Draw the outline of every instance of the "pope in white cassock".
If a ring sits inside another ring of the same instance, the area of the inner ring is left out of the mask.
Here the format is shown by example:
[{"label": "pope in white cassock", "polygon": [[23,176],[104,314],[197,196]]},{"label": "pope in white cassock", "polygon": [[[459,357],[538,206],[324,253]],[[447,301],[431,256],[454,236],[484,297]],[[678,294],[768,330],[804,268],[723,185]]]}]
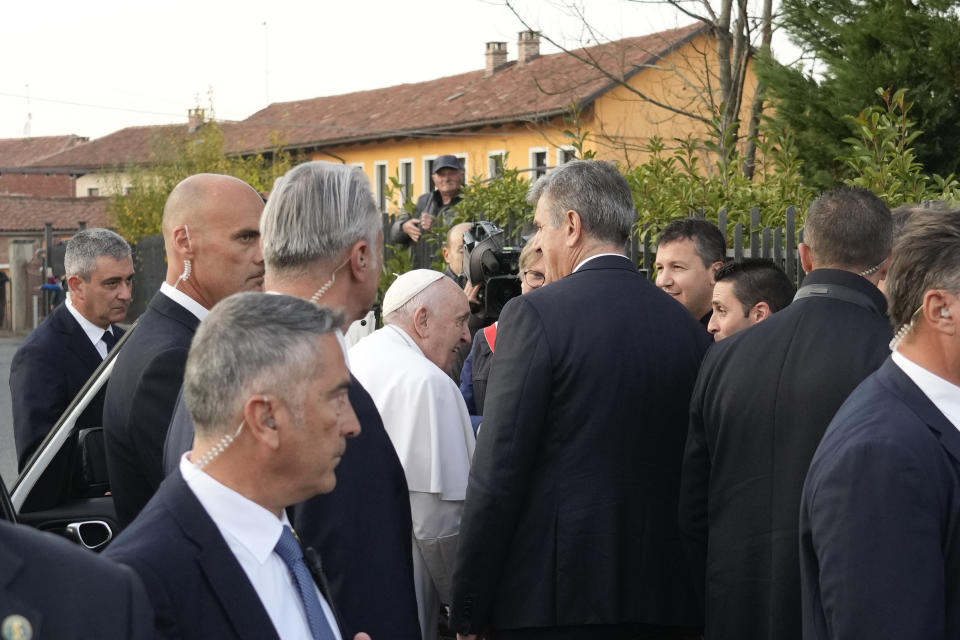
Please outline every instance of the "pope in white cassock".
[{"label": "pope in white cassock", "polygon": [[352,372],[372,396],[403,466],[409,488],[413,526],[414,579],[424,640],[437,638],[440,602],[449,603],[458,532],[475,440],[469,414],[458,388],[448,374],[458,345],[471,341],[467,324],[470,312],[467,297],[454,281],[437,271],[418,269],[399,276],[385,294],[383,306],[384,327],[358,342],[349,352]]}]

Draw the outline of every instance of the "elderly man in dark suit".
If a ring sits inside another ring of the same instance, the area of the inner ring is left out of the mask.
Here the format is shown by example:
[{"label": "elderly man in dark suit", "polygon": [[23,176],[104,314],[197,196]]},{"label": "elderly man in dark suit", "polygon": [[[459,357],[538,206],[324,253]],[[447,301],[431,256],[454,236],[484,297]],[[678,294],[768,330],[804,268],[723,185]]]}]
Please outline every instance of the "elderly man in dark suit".
[{"label": "elderly man in dark suit", "polygon": [[843,188],[825,193],[811,205],[799,251],[806,277],[792,304],[760,323],[714,345],[704,361],[691,402],[689,431],[684,456],[680,510],[681,526],[687,538],[691,563],[700,589],[705,589],[706,639],[787,640],[800,637],[800,595],[798,519],[801,488],[811,458],[830,419],[852,390],[883,362],[892,332],[886,316],[886,301],[875,285],[886,273],[892,241],[892,222],[888,206],[864,188]]},{"label": "elderly man in dark suit", "polygon": [[687,310],[643,277],[622,251],[636,218],[630,188],[612,164],[575,160],[552,171],[531,187],[530,201],[536,204],[537,248],[542,250],[549,285],[512,300],[503,309],[486,395],[485,420],[477,442],[466,495],[454,579],[451,627],[464,637],[515,638],[638,638],[683,637],[699,624],[693,589],[684,569],[676,508],[688,400],[709,337]]},{"label": "elderly man in dark suit", "polygon": [[259,220],[264,204],[259,194],[243,181],[225,175],[201,174],[185,179],[174,188],[165,205],[162,226],[168,263],[167,276],[120,354],[107,387],[103,421],[108,470],[118,518],[124,524],[131,522],[162,481],[162,458],[164,441],[181,383],[189,345],[199,323],[214,304],[233,293],[246,290],[263,290],[263,260],[259,242]]},{"label": "elderly man in dark suit", "polygon": [[5,639],[55,638],[59,640],[94,638],[105,640],[147,640],[154,637],[153,617],[149,601],[140,580],[129,569],[115,565],[50,533],[42,533],[24,526],[0,521],[0,637]]},{"label": "elderly man in dark suit", "polygon": [[[294,507],[294,523],[303,541],[319,551],[347,635],[361,629],[377,638],[416,640],[421,638],[414,590],[411,546],[411,514],[404,471],[372,398],[354,377],[348,394],[362,428],[337,470],[338,482],[336,491],[315,496]],[[365,317],[375,299],[381,270],[383,243],[381,221],[367,180],[360,169],[327,162],[314,162],[301,164],[286,175],[272,193],[261,222],[267,290],[292,295],[343,311],[344,333],[351,322]],[[180,402],[172,420],[165,455],[167,469],[178,464],[179,455],[190,448],[195,429],[184,404]]]},{"label": "elderly man in dark suit", "polygon": [[343,321],[337,313],[291,296],[239,293],[217,304],[196,332],[185,370],[185,395],[197,432],[193,450],[182,457],[178,471],[169,476],[139,516],[109,547],[106,555],[134,569],[144,581],[156,613],[158,631],[165,637],[185,639],[232,638],[306,638],[331,640],[343,638],[314,552],[302,549],[290,526],[285,509],[315,494],[330,492],[337,483],[335,470],[347,446],[346,440],[360,431],[348,398],[351,381],[335,332]]},{"label": "elderly man in dark suit", "polygon": [[934,209],[915,212],[898,241],[886,283],[892,321],[898,329],[891,358],[851,394],[830,425],[813,458],[804,488],[800,516],[803,637],[812,640],[852,638],[943,639],[960,637],[960,407],[960,211]]},{"label": "elderly man in dark suit", "polygon": [[[11,364],[9,384],[13,401],[14,432],[19,468],[23,469],[27,461],[67,407],[124,332],[114,324],[125,319],[132,297],[133,266],[130,247],[123,238],[108,229],[92,228],[79,232],[67,242],[64,263],[70,294],[64,304],[58,306],[18,349]],[[104,391],[101,390],[79,418],[79,427],[100,427],[102,423]]]}]

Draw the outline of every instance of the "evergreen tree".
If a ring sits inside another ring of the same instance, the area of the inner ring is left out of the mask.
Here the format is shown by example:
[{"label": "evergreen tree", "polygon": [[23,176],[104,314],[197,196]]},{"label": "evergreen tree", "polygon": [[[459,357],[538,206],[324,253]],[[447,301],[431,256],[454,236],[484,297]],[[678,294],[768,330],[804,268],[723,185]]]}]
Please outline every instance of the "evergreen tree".
[{"label": "evergreen tree", "polygon": [[838,159],[843,151],[843,140],[852,133],[843,115],[858,113],[875,104],[877,88],[896,90],[908,88],[918,129],[923,132],[914,142],[918,161],[930,172],[945,175],[958,172],[960,155],[956,152],[960,139],[960,49],[955,42],[960,29],[959,0],[782,0],[783,25],[793,41],[815,59],[815,76],[794,67],[785,67],[766,55],[756,67],[774,105],[773,123],[792,130],[808,184],[823,188],[836,185],[850,173]]}]

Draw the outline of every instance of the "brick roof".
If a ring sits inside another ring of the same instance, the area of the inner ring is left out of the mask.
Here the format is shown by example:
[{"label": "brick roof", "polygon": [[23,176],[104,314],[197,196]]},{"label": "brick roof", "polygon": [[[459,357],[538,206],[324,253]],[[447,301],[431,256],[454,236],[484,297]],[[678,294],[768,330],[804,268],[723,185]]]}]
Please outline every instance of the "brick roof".
[{"label": "brick roof", "polygon": [[73,146],[87,141],[87,138],[71,135],[64,135],[60,136],[32,137],[22,138],[0,139],[0,168],[7,169],[21,167],[35,162],[43,158],[63,151]]},{"label": "brick roof", "polygon": [[55,230],[76,230],[80,221],[85,221],[88,227],[106,227],[110,225],[107,213],[109,198],[101,197],[71,198],[46,198],[22,196],[0,196],[0,231],[43,231],[45,222],[50,222]]},{"label": "brick roof", "polygon": [[[278,135],[281,142],[288,147],[317,146],[459,129],[509,122],[535,120],[564,114],[574,100],[584,108],[618,83],[592,67],[563,52],[537,57],[523,66],[512,60],[488,77],[480,70],[433,80],[341,95],[273,104],[245,119],[238,128],[226,136],[225,146],[230,153],[271,149],[271,135]],[[612,42],[576,51],[598,61],[603,68],[619,78],[627,79],[642,69],[639,65],[651,63],[705,31],[700,23],[654,34]]]},{"label": "brick roof", "polygon": [[187,137],[187,126],[183,124],[169,125],[139,126],[126,128],[66,150],[54,156],[47,157],[31,164],[32,167],[89,169],[122,166],[130,164],[147,164],[156,160],[154,152],[158,145],[169,140],[178,140]]}]

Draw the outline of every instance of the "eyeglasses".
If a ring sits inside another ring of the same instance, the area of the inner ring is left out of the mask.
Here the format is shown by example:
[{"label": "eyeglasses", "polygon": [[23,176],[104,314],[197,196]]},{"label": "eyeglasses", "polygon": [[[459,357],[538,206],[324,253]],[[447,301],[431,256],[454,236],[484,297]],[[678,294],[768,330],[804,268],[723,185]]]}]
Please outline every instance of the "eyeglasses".
[{"label": "eyeglasses", "polygon": [[545,282],[545,275],[541,272],[533,270],[523,270],[521,274],[522,279],[530,288],[540,288]]}]

